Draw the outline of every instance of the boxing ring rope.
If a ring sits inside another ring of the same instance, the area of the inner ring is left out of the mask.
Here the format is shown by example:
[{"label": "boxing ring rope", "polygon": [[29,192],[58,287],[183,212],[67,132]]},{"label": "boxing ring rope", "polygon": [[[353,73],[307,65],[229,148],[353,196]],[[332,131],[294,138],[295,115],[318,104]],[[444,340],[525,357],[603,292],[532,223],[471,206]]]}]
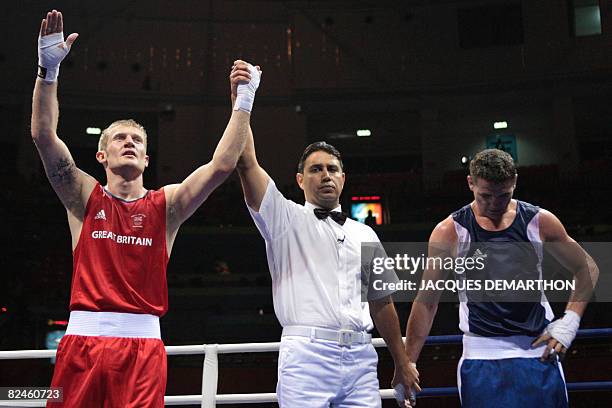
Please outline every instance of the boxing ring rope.
[{"label": "boxing ring rope", "polygon": [[[216,394],[218,382],[218,354],[227,354],[261,352],[278,352],[280,342],[270,342],[268,343],[252,343],[170,346],[166,346],[167,355],[184,355],[205,354],[202,376],[202,395],[188,395],[165,396],[165,405],[199,405],[203,408],[214,408],[218,404],[239,404],[277,402],[276,393],[222,394]],[[18,350],[14,351],[0,351],[0,360],[50,358],[55,356],[57,350]],[[612,381],[601,381],[599,382],[583,382],[567,384],[568,391],[606,390],[612,390]],[[454,387],[440,387],[438,388],[425,388],[417,397],[450,396],[458,396],[458,389]],[[457,344],[462,342],[462,335],[442,335],[428,337],[425,345],[448,344]],[[578,330],[577,339],[591,338],[612,337],[612,328]],[[12,401],[8,403],[0,401],[0,406],[12,406],[45,407],[45,400],[31,400],[31,402],[22,402]],[[393,399],[393,389],[381,389],[380,394],[383,399]],[[371,341],[375,347],[385,347],[386,345],[382,338],[375,338]]]}]

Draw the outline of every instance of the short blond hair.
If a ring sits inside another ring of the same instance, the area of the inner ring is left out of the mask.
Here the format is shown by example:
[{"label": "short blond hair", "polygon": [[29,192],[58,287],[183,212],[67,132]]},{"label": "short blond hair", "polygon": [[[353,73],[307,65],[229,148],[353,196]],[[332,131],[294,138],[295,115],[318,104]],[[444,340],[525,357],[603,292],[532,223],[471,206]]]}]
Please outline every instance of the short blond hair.
[{"label": "short blond hair", "polygon": [[98,146],[98,151],[105,151],[108,141],[113,129],[119,126],[128,126],[133,127],[142,131],[144,136],[144,144],[146,149],[147,141],[147,134],[145,128],[139,123],[132,119],[123,119],[112,122],[107,128],[102,131],[99,141]]}]

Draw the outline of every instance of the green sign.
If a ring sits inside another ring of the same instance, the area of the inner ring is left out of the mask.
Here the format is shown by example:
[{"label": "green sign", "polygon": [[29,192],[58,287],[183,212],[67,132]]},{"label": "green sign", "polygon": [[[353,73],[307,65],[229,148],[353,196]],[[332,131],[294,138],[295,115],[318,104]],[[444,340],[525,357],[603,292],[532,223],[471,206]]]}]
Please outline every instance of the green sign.
[{"label": "green sign", "polygon": [[502,150],[510,154],[513,158],[515,162],[518,162],[516,136],[507,134],[504,135],[500,134],[495,134],[487,136],[486,144],[486,148],[490,149],[493,148],[497,149]]}]

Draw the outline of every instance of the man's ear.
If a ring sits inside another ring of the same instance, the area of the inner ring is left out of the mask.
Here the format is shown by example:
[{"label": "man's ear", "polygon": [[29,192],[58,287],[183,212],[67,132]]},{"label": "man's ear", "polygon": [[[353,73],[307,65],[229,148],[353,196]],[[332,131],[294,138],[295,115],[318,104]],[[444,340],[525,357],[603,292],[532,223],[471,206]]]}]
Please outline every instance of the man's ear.
[{"label": "man's ear", "polygon": [[296,181],[299,186],[302,190],[304,190],[303,185],[303,179],[304,177],[302,173],[296,173]]},{"label": "man's ear", "polygon": [[104,164],[106,161],[106,152],[104,151],[100,151],[96,152],[96,159],[99,163]]}]

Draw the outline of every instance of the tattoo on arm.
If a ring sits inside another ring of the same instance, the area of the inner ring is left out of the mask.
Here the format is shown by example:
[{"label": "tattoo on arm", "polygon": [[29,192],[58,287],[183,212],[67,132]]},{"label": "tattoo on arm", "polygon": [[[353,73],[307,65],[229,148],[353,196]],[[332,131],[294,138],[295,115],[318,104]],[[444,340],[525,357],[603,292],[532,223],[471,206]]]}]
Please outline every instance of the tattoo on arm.
[{"label": "tattoo on arm", "polygon": [[174,203],[171,203],[168,208],[168,215],[169,221],[173,222],[175,221],[177,216],[177,212],[176,207]]},{"label": "tattoo on arm", "polygon": [[56,183],[60,184],[67,185],[73,184],[76,179],[76,166],[73,160],[69,158],[60,158],[55,164],[54,168],[50,174],[50,178],[52,183]]}]

